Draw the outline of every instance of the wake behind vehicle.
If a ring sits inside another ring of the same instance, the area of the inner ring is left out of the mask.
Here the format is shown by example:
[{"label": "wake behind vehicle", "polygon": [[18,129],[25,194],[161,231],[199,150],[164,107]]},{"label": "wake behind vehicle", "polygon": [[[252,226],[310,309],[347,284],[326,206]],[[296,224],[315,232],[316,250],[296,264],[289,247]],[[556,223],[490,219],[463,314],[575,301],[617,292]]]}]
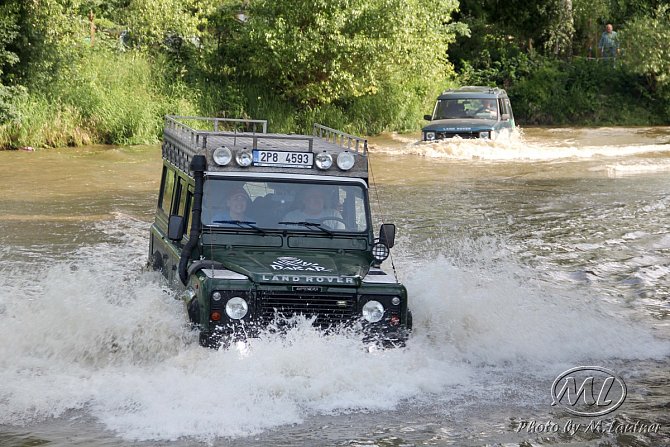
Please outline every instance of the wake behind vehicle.
[{"label": "wake behind vehicle", "polygon": [[150,229],[149,264],[176,284],[180,283],[189,319],[200,332],[200,344],[214,347],[247,337],[253,337],[271,324],[274,328],[297,314],[312,318],[315,325],[324,329],[348,325],[360,328],[366,339],[392,345],[403,344],[411,328],[411,314],[408,309],[406,288],[392,274],[380,268],[394,244],[395,228],[394,224],[382,224],[376,240],[372,226],[369,198],[367,141],[317,124],[311,136],[266,133],[267,121],[167,116],[164,130],[162,178],[155,220]]},{"label": "wake behind vehicle", "polygon": [[443,92],[438,98],[432,115],[425,115],[424,119],[431,122],[422,129],[422,141],[434,141],[457,137],[465,139],[488,139],[495,140],[504,134],[510,135],[515,127],[514,119],[510,102],[505,90],[497,88],[472,86],[469,86]]}]

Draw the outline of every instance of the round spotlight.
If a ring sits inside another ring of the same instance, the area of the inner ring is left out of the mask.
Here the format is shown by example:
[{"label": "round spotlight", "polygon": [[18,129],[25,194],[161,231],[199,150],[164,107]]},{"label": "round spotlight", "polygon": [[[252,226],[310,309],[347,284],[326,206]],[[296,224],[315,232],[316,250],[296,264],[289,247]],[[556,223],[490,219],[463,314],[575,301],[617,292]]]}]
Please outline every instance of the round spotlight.
[{"label": "round spotlight", "polygon": [[401,301],[399,297],[393,297],[391,303],[392,301],[392,304],[396,306],[400,304]]},{"label": "round spotlight", "polygon": [[217,291],[212,294],[213,301],[220,301],[222,297],[221,293]]},{"label": "round spotlight", "polygon": [[369,322],[374,323],[380,321],[383,317],[384,313],[384,309],[383,305],[379,302],[374,300],[370,300],[363,307],[362,312],[363,318]]},{"label": "round spotlight", "polygon": [[226,303],[225,310],[226,314],[232,319],[238,320],[243,318],[247,314],[248,310],[248,304],[243,298],[239,297],[233,297]]},{"label": "round spotlight", "polygon": [[354,166],[355,162],[355,157],[351,152],[345,151],[338,154],[337,159],[337,165],[340,169],[345,171],[350,169]]},{"label": "round spotlight", "polygon": [[243,151],[239,151],[236,155],[236,161],[239,166],[243,167],[247,167],[251,165],[252,161],[252,153],[246,150],[241,150]]},{"label": "round spotlight", "polygon": [[220,166],[224,166],[230,163],[232,159],[232,152],[227,146],[221,146],[216,148],[213,152],[212,156],[215,163]]},{"label": "round spotlight", "polygon": [[387,245],[381,242],[376,242],[372,247],[372,254],[374,258],[377,262],[381,262],[388,258],[390,251]]},{"label": "round spotlight", "polygon": [[332,156],[326,152],[325,151],[316,155],[315,160],[316,166],[320,169],[324,170],[328,169],[332,166],[333,162]]}]

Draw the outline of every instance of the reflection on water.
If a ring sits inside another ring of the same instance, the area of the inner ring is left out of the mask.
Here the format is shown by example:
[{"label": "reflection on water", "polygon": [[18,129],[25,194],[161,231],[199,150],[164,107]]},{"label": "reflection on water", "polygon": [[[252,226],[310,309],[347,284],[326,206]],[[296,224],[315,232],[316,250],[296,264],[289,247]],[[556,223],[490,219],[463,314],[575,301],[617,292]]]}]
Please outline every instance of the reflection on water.
[{"label": "reflection on water", "polygon": [[[415,331],[407,349],[367,353],[353,333],[322,335],[305,323],[283,338],[269,334],[242,351],[214,351],[202,349],[184,323],[183,309],[156,275],[141,271],[146,258],[148,226],[154,210],[160,170],[160,148],[99,148],[0,153],[0,161],[8,174],[0,179],[0,283],[0,445],[125,445],[135,439],[140,446],[241,445],[594,445],[658,446],[666,441],[670,422],[667,415],[669,351],[670,235],[668,215],[670,179],[664,171],[670,160],[666,129],[530,129],[507,147],[464,141],[430,149],[410,136],[384,136],[371,140],[371,156],[374,178],[373,211],[398,225],[398,240],[392,260],[413,302]],[[581,364],[601,365],[621,373],[629,386],[629,398],[613,418],[662,424],[660,434],[539,434],[516,430],[519,420],[549,420],[564,426],[571,418],[550,405],[549,387],[558,373]],[[545,157],[564,148],[572,156]],[[519,156],[488,156],[507,149]]]}]

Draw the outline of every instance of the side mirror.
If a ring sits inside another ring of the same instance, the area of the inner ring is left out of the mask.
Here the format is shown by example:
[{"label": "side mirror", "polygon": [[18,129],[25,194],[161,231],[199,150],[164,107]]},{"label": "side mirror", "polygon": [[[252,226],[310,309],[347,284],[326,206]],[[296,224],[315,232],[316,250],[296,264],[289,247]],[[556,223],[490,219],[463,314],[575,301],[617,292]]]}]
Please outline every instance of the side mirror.
[{"label": "side mirror", "polygon": [[510,119],[510,115],[508,114],[502,114],[501,119],[502,120],[508,120]]},{"label": "side mirror", "polygon": [[424,120],[431,121],[432,119],[432,115],[424,115]]},{"label": "side mirror", "polygon": [[168,228],[168,238],[173,241],[179,241],[182,239],[184,232],[184,217],[176,215],[172,215],[169,217]]},{"label": "side mirror", "polygon": [[395,234],[396,228],[394,224],[382,224],[380,228],[379,237],[380,242],[384,243],[387,247],[391,248],[394,246]]}]

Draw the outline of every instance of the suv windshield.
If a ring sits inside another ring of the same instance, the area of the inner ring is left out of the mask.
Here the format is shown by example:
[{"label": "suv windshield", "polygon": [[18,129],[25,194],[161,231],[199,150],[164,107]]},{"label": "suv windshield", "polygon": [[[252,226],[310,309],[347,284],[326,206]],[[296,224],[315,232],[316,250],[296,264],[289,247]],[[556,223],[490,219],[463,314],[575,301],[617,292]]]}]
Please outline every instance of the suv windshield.
[{"label": "suv windshield", "polygon": [[265,230],[295,230],[321,233],[342,232],[365,232],[368,228],[368,216],[365,190],[363,184],[353,183],[306,183],[294,181],[258,181],[258,179],[236,179],[209,177],[204,185],[202,216],[202,223],[207,226],[240,229],[261,228]]},{"label": "suv windshield", "polygon": [[467,98],[465,99],[442,99],[437,102],[434,113],[433,120],[450,119],[476,118],[481,119],[497,119],[498,115],[498,107],[496,99],[479,99]]}]

